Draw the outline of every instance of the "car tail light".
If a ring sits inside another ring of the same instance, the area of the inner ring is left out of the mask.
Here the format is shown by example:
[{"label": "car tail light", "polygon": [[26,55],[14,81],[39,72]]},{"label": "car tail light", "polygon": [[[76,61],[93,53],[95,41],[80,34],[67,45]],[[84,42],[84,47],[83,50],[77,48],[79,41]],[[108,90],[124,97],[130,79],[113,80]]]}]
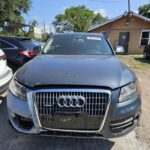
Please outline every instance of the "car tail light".
[{"label": "car tail light", "polygon": [[2,55],[1,57],[0,55],[0,60],[6,60],[6,55]]},{"label": "car tail light", "polygon": [[36,55],[37,53],[36,52],[32,50],[27,50],[29,51],[20,51],[19,54],[27,57],[31,57]]}]

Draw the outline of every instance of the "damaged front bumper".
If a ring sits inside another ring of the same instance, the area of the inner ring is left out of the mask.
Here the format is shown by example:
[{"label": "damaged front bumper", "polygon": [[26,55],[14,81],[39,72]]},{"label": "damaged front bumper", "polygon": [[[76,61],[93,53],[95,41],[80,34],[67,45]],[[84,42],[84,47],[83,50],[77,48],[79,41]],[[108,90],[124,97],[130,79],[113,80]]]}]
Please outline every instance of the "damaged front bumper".
[{"label": "damaged front bumper", "polygon": [[9,117],[11,123],[16,130],[22,133],[29,134],[39,134],[39,133],[44,131],[44,130],[40,128],[38,122],[37,117],[35,111],[33,104],[31,100],[33,99],[31,98],[27,100],[29,101],[24,101],[16,97],[9,91],[8,90],[7,97],[7,105]]},{"label": "damaged front bumper", "polygon": [[[38,115],[36,112],[32,96],[32,94],[28,94],[28,101],[24,101],[16,97],[9,91],[8,90],[7,100],[7,104],[10,121],[14,128],[18,131],[22,133],[29,134],[42,134],[60,136],[66,136],[91,137],[110,138],[119,137],[124,135],[130,132],[139,124],[141,109],[141,101],[140,97],[136,97],[136,98],[119,104],[116,98],[119,93],[119,90],[116,90],[112,92],[112,98],[109,110],[103,127],[101,131],[94,131],[89,133],[87,132],[82,133],[78,132],[66,132],[59,130],[53,130],[41,128],[41,125],[39,124]],[[124,130],[120,130],[120,128],[124,128]]]}]

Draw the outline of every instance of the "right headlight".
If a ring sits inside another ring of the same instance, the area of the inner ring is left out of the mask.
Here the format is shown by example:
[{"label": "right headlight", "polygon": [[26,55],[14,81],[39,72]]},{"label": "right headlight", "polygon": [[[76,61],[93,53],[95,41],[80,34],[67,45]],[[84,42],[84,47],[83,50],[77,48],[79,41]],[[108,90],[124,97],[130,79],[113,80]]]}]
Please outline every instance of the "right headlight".
[{"label": "right headlight", "polygon": [[134,98],[139,95],[140,95],[140,93],[138,81],[137,81],[130,83],[130,84],[125,86],[121,88],[119,100],[119,102],[123,102]]},{"label": "right headlight", "polygon": [[27,99],[26,89],[25,86],[24,86],[15,80],[14,77],[13,78],[9,86],[9,89],[13,95],[21,99],[26,101]]}]

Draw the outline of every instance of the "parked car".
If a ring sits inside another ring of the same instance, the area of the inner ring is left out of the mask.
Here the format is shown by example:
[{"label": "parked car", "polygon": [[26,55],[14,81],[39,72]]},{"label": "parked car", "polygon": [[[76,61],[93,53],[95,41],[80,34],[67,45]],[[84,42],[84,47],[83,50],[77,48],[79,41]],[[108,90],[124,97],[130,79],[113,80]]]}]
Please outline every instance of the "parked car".
[{"label": "parked car", "polygon": [[16,69],[21,66],[25,63],[30,60],[39,53],[41,49],[40,45],[36,42],[30,39],[31,38],[17,37],[0,36],[0,47],[5,53],[7,57],[8,63],[10,67],[13,67],[13,69]]},{"label": "parked car", "polygon": [[0,49],[0,94],[2,94],[5,90],[6,92],[6,88],[7,89],[11,79],[12,79],[12,70],[7,66],[6,57],[3,51]]},{"label": "parked car", "polygon": [[44,48],[45,44],[44,42],[33,41],[36,43],[37,43],[37,46],[38,44],[41,48],[41,50]]},{"label": "parked car", "polygon": [[123,55],[125,54],[125,50],[123,46],[116,46],[116,54]]},{"label": "parked car", "polygon": [[145,45],[144,52],[144,58],[146,59],[150,59],[150,45],[149,43],[146,47]]},{"label": "parked car", "polygon": [[80,33],[71,33],[69,34],[65,33],[63,34],[56,34],[52,36],[43,51],[36,57],[17,71],[9,87],[9,90],[7,98],[7,104],[10,122],[17,131],[29,134],[48,134],[80,136],[90,136],[110,138],[121,136],[126,134],[133,130],[139,123],[141,111],[141,99],[138,81],[134,73],[118,59],[107,40],[102,34]]}]

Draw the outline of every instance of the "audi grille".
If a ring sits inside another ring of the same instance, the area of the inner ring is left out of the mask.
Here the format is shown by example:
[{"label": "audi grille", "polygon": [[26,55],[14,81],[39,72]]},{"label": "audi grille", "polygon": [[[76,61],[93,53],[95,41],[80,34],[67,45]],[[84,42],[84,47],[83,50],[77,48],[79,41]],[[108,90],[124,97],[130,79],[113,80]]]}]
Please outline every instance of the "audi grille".
[{"label": "audi grille", "polygon": [[40,90],[35,92],[34,94],[35,108],[39,122],[42,128],[51,129],[58,129],[66,131],[66,130],[71,131],[98,131],[101,129],[108,111],[110,102],[110,92],[106,90],[102,90],[79,89],[53,89],[49,90]]}]

